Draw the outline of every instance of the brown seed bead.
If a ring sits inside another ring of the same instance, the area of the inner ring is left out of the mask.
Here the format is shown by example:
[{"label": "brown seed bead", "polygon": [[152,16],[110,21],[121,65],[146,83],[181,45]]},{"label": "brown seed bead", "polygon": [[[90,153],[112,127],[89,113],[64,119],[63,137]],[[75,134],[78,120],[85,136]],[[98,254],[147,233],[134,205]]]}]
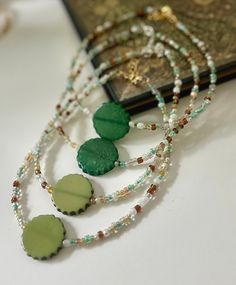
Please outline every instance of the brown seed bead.
[{"label": "brown seed bead", "polygon": [[137,213],[140,213],[142,209],[140,205],[138,205],[138,204],[134,207]]},{"label": "brown seed bead", "polygon": [[191,114],[191,110],[190,109],[186,109],[185,112],[185,114],[189,114],[187,115]]},{"label": "brown seed bead", "polygon": [[64,135],[64,129],[63,131],[62,127],[59,127],[57,128],[60,134],[63,135]]},{"label": "brown seed bead", "polygon": [[184,125],[182,121],[181,120],[178,124],[181,129],[184,128]]},{"label": "brown seed bead", "polygon": [[145,12],[142,10],[141,10],[136,13],[137,17],[144,17],[145,16]]},{"label": "brown seed bead", "polygon": [[176,104],[177,104],[179,103],[179,99],[177,98],[178,99],[173,99],[173,103]]},{"label": "brown seed bead", "polygon": [[170,144],[172,142],[172,138],[169,136],[167,136],[166,139]]},{"label": "brown seed bead", "polygon": [[16,196],[13,196],[11,200],[11,203],[16,203],[18,200]]},{"label": "brown seed bead", "polygon": [[91,197],[90,202],[91,205],[95,205],[96,203],[95,197]]},{"label": "brown seed bead", "polygon": [[57,106],[56,104],[56,109],[58,112],[61,108],[61,105],[59,104]]},{"label": "brown seed bead", "polygon": [[156,130],[156,125],[154,124],[151,125],[151,130]]},{"label": "brown seed bead", "polygon": [[144,163],[143,162],[143,158],[142,157],[138,157],[137,160],[138,164]]},{"label": "brown seed bead", "polygon": [[68,112],[67,110],[66,115],[69,116],[70,114],[69,110]]},{"label": "brown seed bead", "polygon": [[149,167],[153,173],[155,170],[155,166],[153,165],[149,165]]},{"label": "brown seed bead", "polygon": [[173,130],[177,135],[178,133],[178,129],[177,128],[173,128]]},{"label": "brown seed bead", "polygon": [[41,174],[41,170],[39,169],[35,169],[35,174],[37,175]]},{"label": "brown seed bead", "polygon": [[41,187],[45,189],[47,185],[47,182],[45,180],[44,182],[42,182],[41,186],[43,186]]},{"label": "brown seed bead", "polygon": [[166,143],[162,142],[160,143],[160,147],[163,151],[164,150],[165,144]]},{"label": "brown seed bead", "polygon": [[95,40],[98,36],[99,35],[95,33],[97,32],[95,32],[91,34],[91,40]]},{"label": "brown seed bead", "polygon": [[103,239],[104,237],[104,233],[102,231],[98,231],[97,236],[98,234],[99,239]]},{"label": "brown seed bead", "polygon": [[20,182],[16,180],[16,181],[13,182],[13,187],[20,187]]},{"label": "brown seed bead", "polygon": [[203,100],[207,100],[211,101],[211,97],[207,96],[203,98],[205,99]]},{"label": "brown seed bead", "polygon": [[184,125],[186,125],[188,122],[189,121],[185,118],[182,119],[184,120],[182,120]]},{"label": "brown seed bead", "polygon": [[147,191],[148,193],[152,195],[156,193],[157,189],[157,186],[153,184],[152,184],[148,190]]},{"label": "brown seed bead", "polygon": [[156,157],[161,158],[163,156],[161,154],[157,152],[156,155]]},{"label": "brown seed bead", "polygon": [[112,66],[116,65],[116,62],[115,58],[111,58],[109,61]]}]

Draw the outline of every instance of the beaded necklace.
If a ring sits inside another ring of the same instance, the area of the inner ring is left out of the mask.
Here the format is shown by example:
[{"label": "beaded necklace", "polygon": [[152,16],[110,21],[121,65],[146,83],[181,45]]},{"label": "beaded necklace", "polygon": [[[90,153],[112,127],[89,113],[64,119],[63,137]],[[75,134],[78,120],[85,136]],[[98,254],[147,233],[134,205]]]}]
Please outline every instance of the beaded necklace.
[{"label": "beaded necklace", "polygon": [[[28,254],[37,259],[45,259],[54,255],[63,245],[64,247],[77,244],[81,246],[89,244],[97,240],[103,239],[117,233],[126,227],[133,221],[136,214],[141,212],[141,211],[148,203],[159,186],[158,182],[149,186],[142,199],[124,216],[104,230],[100,230],[95,234],[86,235],[82,238],[70,239],[65,239],[65,234],[64,227],[60,219],[50,215],[45,215],[39,216],[26,223],[23,217],[23,212],[20,205],[20,200],[22,196],[22,192],[20,187],[23,180],[32,161],[33,161],[34,151],[29,153],[26,158],[23,165],[20,168],[17,174],[17,178],[13,184],[13,196],[12,198],[13,208],[19,224],[23,230],[23,236],[22,234],[24,248]],[[175,128],[170,127],[167,131],[168,136],[166,138],[159,146],[158,150],[156,153],[156,159],[163,157],[167,153],[167,158],[170,150],[172,139],[180,130],[194,118],[198,116],[206,107],[210,102],[215,90],[215,85],[216,79],[215,68],[213,60],[206,48],[205,44],[188,31],[188,29],[174,17],[165,12],[164,14],[166,18],[172,22],[177,28],[184,33],[201,52],[205,56],[210,72],[210,84],[208,94],[203,100],[203,103],[194,110],[191,108],[178,120]],[[45,144],[50,137],[56,130],[52,128],[44,132],[39,140],[40,144]],[[159,34],[163,41],[167,41],[167,38],[163,35]],[[39,246],[43,237],[45,241],[44,246]],[[168,169],[169,161],[168,159],[164,162]],[[167,168],[164,176],[165,178],[167,174]],[[196,97],[191,94],[191,98]],[[37,153],[37,144],[35,150]],[[153,13],[153,17],[157,17]]]}]

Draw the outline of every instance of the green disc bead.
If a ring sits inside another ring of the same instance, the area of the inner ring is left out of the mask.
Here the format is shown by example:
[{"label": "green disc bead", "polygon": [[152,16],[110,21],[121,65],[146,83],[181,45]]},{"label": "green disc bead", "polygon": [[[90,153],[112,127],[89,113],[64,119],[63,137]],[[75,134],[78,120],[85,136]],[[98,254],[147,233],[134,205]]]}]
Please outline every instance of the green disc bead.
[{"label": "green disc bead", "polygon": [[117,140],[125,136],[129,131],[129,126],[130,116],[128,112],[126,112],[122,106],[113,102],[108,102],[110,103],[104,103],[95,113],[93,117],[93,124],[96,131],[99,136],[108,140],[113,141]]},{"label": "green disc bead", "polygon": [[83,176],[78,174],[72,174],[65,176],[57,182],[57,184],[53,187],[52,198],[54,204],[58,211],[62,212],[63,214],[70,215],[74,215],[79,214],[83,212],[87,209],[90,204],[91,198],[94,192],[91,184],[89,180]]},{"label": "green disc bead", "polygon": [[52,215],[41,215],[34,218],[29,222],[26,225],[23,231],[22,238],[24,249],[28,255],[35,259],[44,260],[48,259],[57,254],[63,245],[63,241],[65,237],[65,231],[64,226],[60,219]]},{"label": "green disc bead", "polygon": [[113,169],[115,167],[115,163],[118,159],[118,152],[116,148],[112,142],[108,140],[100,138],[94,138],[96,139],[91,139],[85,142],[80,148],[77,155],[77,159],[79,166],[84,172],[94,176],[102,175]]}]

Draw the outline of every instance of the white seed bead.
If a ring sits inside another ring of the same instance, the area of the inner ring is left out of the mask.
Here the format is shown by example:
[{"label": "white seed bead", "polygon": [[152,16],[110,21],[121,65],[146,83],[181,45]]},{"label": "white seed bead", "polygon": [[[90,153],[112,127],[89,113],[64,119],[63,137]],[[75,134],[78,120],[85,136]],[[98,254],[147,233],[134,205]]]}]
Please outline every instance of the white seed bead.
[{"label": "white seed bead", "polygon": [[108,230],[104,230],[103,232],[105,237],[109,237],[110,234]]},{"label": "white seed bead", "polygon": [[110,28],[112,25],[113,24],[109,21],[106,21],[104,24],[105,29],[106,28]]},{"label": "white seed bead", "polygon": [[139,27],[137,25],[133,25],[131,28],[131,32],[134,33],[138,32],[139,31]]},{"label": "white seed bead", "polygon": [[138,129],[142,129],[146,126],[142,123],[138,123],[137,126]]},{"label": "white seed bead", "polygon": [[55,128],[61,127],[61,124],[59,120],[55,121],[54,124]]},{"label": "white seed bead", "polygon": [[113,201],[117,201],[118,199],[118,198],[115,192],[112,197],[113,199]]},{"label": "white seed bead", "polygon": [[154,8],[150,6],[149,5],[146,9],[147,14],[148,13],[152,13],[154,10]]},{"label": "white seed bead", "polygon": [[137,213],[137,211],[133,208],[132,208],[129,213],[129,214],[131,217],[135,217]]},{"label": "white seed bead", "polygon": [[195,92],[191,92],[190,95],[194,100],[197,96],[197,93]]},{"label": "white seed bead", "polygon": [[176,120],[177,119],[177,115],[174,113],[173,112],[170,116],[170,117],[172,120]]},{"label": "white seed bead", "polygon": [[154,199],[153,198],[153,195],[150,193],[146,193],[146,197],[150,200]]},{"label": "white seed bead", "polygon": [[70,247],[71,245],[70,240],[64,240],[63,243],[63,247]]},{"label": "white seed bead", "polygon": [[157,176],[155,179],[154,177],[153,183],[156,184],[160,184],[161,181],[160,180]]},{"label": "white seed bead", "polygon": [[157,43],[154,48],[154,50],[158,57],[162,57],[164,53],[164,47],[162,43]]},{"label": "white seed bead", "polygon": [[173,89],[173,92],[179,94],[180,92],[180,88],[177,86],[176,85]]},{"label": "white seed bead", "polygon": [[145,196],[143,198],[139,200],[137,204],[141,206],[142,208],[146,206],[146,203],[147,205],[149,201],[150,202],[149,198]]},{"label": "white seed bead", "polygon": [[86,107],[87,108],[83,108],[83,114],[84,112],[87,116],[88,115],[90,114],[90,110]]},{"label": "white seed bead", "polygon": [[95,233],[94,238],[97,242],[99,239],[100,239],[97,233],[96,235]]},{"label": "white seed bead", "polygon": [[133,121],[130,121],[129,123],[129,127],[134,128],[135,125]]},{"label": "white seed bead", "polygon": [[103,31],[103,27],[101,26],[97,26],[96,31],[98,32],[102,32]]},{"label": "white seed bead", "polygon": [[179,87],[182,86],[182,80],[178,79],[176,80],[175,81],[175,85]]},{"label": "white seed bead", "polygon": [[168,116],[166,115],[163,116],[163,121],[166,122],[168,122]]},{"label": "white seed bead", "polygon": [[106,69],[107,68],[107,64],[104,62],[100,64],[99,69],[102,70]]},{"label": "white seed bead", "polygon": [[164,54],[166,54],[164,55],[168,57],[170,54],[170,50],[166,49],[165,48]]},{"label": "white seed bead", "polygon": [[153,27],[146,25],[143,26],[143,27],[145,35],[149,37],[153,35],[154,34],[154,30]]}]

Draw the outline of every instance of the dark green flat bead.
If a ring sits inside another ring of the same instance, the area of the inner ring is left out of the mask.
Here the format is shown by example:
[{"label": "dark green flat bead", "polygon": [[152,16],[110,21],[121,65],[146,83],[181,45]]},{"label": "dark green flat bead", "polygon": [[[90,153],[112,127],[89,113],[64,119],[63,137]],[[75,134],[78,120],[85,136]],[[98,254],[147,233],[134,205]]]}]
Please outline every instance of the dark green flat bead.
[{"label": "dark green flat bead", "polygon": [[23,231],[22,238],[24,249],[28,255],[35,259],[45,260],[57,254],[62,247],[65,236],[65,231],[64,226],[60,219],[52,215],[41,215],[34,218],[29,222],[26,225]]},{"label": "dark green flat bead", "polygon": [[96,139],[91,139],[85,142],[80,148],[77,155],[77,159],[79,166],[84,172],[95,176],[102,175],[111,170],[115,167],[115,163],[118,159],[118,152],[116,148],[112,142],[108,140],[100,138],[94,138]]},{"label": "dark green flat bead", "polygon": [[95,113],[93,117],[93,121],[94,127],[96,131],[99,136],[108,140],[113,141],[117,140],[125,136],[129,131],[129,126],[130,116],[128,112],[126,112],[122,106],[113,102],[108,102],[110,103],[104,103]]},{"label": "dark green flat bead", "polygon": [[89,180],[83,176],[78,174],[71,174],[66,176],[65,176],[57,182],[54,188],[53,186],[52,199],[54,204],[58,211],[62,212],[64,214],[70,215],[74,215],[79,214],[85,211],[90,204],[90,200],[93,194],[92,186]]}]

